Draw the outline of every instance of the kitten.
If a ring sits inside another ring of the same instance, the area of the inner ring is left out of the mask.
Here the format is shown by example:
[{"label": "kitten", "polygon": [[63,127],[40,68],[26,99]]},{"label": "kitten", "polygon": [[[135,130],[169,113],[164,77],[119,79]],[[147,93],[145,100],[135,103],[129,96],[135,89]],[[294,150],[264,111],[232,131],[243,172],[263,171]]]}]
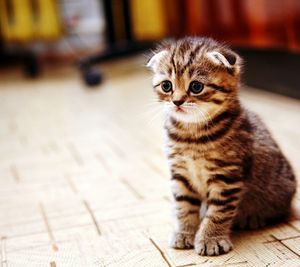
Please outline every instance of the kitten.
[{"label": "kitten", "polygon": [[[176,41],[169,41],[159,46],[147,65],[154,72],[153,85],[159,100],[165,104],[166,115],[167,155],[172,176],[171,181],[175,204],[176,226],[171,242],[171,247],[182,249],[194,247],[199,255],[217,255],[226,253],[232,249],[229,233],[232,227],[237,226],[241,228],[256,228],[285,217],[289,214],[291,202],[296,190],[296,181],[291,167],[264,124],[256,114],[242,107],[238,97],[238,91],[242,62],[241,58],[227,47],[207,38],[187,38]],[[199,213],[201,203],[207,207],[205,214],[200,223]]]}]

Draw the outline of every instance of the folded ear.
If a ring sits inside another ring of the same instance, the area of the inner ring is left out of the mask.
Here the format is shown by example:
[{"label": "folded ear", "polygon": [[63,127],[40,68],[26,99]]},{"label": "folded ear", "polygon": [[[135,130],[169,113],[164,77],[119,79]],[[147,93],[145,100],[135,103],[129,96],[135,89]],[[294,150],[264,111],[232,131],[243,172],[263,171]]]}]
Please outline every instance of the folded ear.
[{"label": "folded ear", "polygon": [[164,51],[161,51],[153,55],[148,62],[146,66],[152,69],[153,72],[156,72],[160,62],[161,62],[162,58],[166,56],[168,52],[166,50],[162,50]]},{"label": "folded ear", "polygon": [[219,65],[223,65],[228,68],[231,68],[237,63],[238,59],[238,55],[231,51],[225,50],[219,52],[217,51],[212,51],[207,53],[207,55],[208,59],[212,61],[214,64]]}]

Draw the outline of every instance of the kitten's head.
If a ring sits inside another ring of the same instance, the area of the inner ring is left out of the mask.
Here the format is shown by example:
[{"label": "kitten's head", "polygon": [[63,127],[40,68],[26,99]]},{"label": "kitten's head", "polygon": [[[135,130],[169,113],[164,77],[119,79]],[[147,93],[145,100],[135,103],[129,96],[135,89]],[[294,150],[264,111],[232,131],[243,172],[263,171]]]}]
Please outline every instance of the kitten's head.
[{"label": "kitten's head", "polygon": [[218,43],[211,39],[207,38],[186,38],[176,41],[167,41],[159,46],[148,62],[147,66],[151,68],[154,73],[153,80],[153,87],[160,101],[165,103],[167,114],[180,121],[187,122],[202,122],[211,117],[222,109],[231,105],[237,96],[237,89],[240,77],[241,67],[241,60],[239,56],[227,47]]}]

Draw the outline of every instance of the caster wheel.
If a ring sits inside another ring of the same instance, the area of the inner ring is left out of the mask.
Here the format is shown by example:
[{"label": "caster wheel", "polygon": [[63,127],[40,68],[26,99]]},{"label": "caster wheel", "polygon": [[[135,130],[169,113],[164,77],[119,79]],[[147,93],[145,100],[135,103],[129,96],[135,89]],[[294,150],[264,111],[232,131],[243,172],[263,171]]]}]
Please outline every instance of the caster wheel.
[{"label": "caster wheel", "polygon": [[23,71],[26,76],[32,78],[36,78],[40,73],[40,68],[38,62],[34,59],[29,59],[24,62]]},{"label": "caster wheel", "polygon": [[96,70],[92,69],[88,69],[83,73],[84,77],[84,79],[85,83],[89,86],[94,86],[99,85],[102,81],[102,76],[100,72]]}]

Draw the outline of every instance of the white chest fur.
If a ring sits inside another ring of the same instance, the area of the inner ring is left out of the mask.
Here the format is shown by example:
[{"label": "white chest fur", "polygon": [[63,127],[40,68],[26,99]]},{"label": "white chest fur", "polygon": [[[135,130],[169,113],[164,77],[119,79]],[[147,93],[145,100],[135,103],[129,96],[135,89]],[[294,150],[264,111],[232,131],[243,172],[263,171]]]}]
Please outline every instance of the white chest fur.
[{"label": "white chest fur", "polygon": [[204,159],[197,159],[195,160],[191,157],[186,157],[185,160],[188,174],[188,178],[193,187],[196,189],[203,199],[207,198],[206,197],[207,189],[207,181],[209,177],[209,175],[205,168],[205,163],[206,163]]}]

